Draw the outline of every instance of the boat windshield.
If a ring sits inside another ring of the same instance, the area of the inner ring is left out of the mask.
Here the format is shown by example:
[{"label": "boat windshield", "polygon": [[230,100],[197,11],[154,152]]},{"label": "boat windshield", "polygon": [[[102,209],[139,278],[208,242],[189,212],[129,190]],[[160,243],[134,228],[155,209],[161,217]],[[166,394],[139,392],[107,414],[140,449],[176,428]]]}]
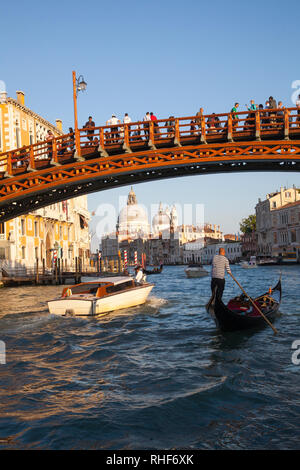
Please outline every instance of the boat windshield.
[{"label": "boat windshield", "polygon": [[73,294],[85,293],[94,295],[96,294],[99,287],[102,287],[100,286],[105,284],[101,283],[92,283],[90,284],[85,284],[74,286],[71,289]]},{"label": "boat windshield", "polygon": [[133,283],[131,279],[130,281],[120,283],[116,285],[110,286],[107,287],[106,290],[107,293],[112,293],[121,291],[127,289],[131,287],[133,287]]}]

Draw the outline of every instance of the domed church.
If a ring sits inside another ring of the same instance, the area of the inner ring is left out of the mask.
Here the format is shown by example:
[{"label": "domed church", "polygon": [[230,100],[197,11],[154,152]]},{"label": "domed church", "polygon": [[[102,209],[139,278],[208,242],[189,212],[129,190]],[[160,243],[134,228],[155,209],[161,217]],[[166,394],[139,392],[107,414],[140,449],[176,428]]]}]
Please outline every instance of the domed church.
[{"label": "domed church", "polygon": [[127,205],[121,210],[119,215],[116,230],[117,228],[118,237],[119,241],[127,239],[134,239],[138,238],[147,239],[150,234],[150,227],[146,210],[140,205],[139,205],[134,191],[132,186],[127,199]]},{"label": "domed church", "polygon": [[162,203],[160,203],[158,213],[153,217],[152,221],[153,235],[156,236],[165,232],[169,232],[172,227],[175,231],[178,225],[178,221],[177,210],[174,204],[170,212],[168,205],[164,210]]}]

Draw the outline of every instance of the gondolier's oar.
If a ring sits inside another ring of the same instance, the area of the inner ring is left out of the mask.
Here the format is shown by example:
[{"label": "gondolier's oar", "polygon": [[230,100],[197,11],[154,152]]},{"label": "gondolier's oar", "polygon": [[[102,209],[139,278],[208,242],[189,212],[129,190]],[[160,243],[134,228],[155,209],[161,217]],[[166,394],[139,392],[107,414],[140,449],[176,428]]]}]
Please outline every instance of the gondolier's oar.
[{"label": "gondolier's oar", "polygon": [[261,311],[257,305],[254,302],[251,297],[247,294],[243,288],[235,278],[232,273],[229,273],[233,279],[235,281],[242,291],[251,302],[253,305],[264,319],[273,330],[274,332],[274,334],[278,334],[278,331],[268,319]]}]

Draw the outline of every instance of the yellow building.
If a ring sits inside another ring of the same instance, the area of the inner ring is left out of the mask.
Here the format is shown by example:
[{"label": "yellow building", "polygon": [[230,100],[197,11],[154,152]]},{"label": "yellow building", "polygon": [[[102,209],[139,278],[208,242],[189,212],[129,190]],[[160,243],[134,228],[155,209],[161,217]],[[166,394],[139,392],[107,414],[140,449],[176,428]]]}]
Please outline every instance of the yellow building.
[{"label": "yellow building", "polygon": [[15,99],[6,96],[8,95],[3,90],[0,94],[0,152],[3,152],[42,141],[46,138],[47,131],[51,130],[55,136],[63,135],[61,119],[56,119],[56,126],[55,126],[25,106],[25,94],[21,91],[16,92],[17,98]]},{"label": "yellow building", "polygon": [[[75,257],[81,257],[85,264],[89,262],[90,238],[88,228],[88,223],[90,216],[87,206],[87,196],[81,196],[75,199],[54,204],[9,221],[4,223],[0,223],[0,265],[16,267],[24,266],[31,267],[35,265],[37,258],[41,266],[44,260],[46,267],[51,268],[54,250],[58,251],[58,256],[69,265],[74,262]],[[4,90],[0,94],[0,153],[44,140],[49,129],[57,136],[62,135],[62,122],[57,118],[55,126],[25,106],[24,92],[17,91],[17,100],[8,97]]]}]

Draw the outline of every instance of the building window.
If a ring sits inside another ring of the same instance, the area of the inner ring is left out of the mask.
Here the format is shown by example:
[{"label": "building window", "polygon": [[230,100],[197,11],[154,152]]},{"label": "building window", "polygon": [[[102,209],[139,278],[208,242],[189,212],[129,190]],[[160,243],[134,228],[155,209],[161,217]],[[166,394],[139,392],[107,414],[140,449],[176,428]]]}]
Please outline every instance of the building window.
[{"label": "building window", "polygon": [[5,236],[5,226],[4,222],[0,222],[0,238],[2,238],[2,240]]},{"label": "building window", "polygon": [[62,238],[62,226],[59,226],[59,236],[61,240]]},{"label": "building window", "polygon": [[0,260],[5,260],[6,256],[5,255],[5,248],[1,247],[0,248]]},{"label": "building window", "polygon": [[21,235],[25,235],[25,219],[21,219]]},{"label": "building window", "polygon": [[38,237],[38,223],[36,220],[34,223],[34,236],[37,237]]},{"label": "building window", "polygon": [[272,206],[274,208],[276,208],[276,201],[273,201]]},{"label": "building window", "polygon": [[296,231],[297,230],[293,229],[291,231],[291,240],[292,244],[294,242],[296,242]]},{"label": "building window", "polygon": [[24,246],[23,245],[21,249],[22,251],[22,258],[24,261],[26,254],[26,247]]},{"label": "building window", "polygon": [[38,259],[39,257],[39,248],[37,247],[35,247],[35,259]]}]

